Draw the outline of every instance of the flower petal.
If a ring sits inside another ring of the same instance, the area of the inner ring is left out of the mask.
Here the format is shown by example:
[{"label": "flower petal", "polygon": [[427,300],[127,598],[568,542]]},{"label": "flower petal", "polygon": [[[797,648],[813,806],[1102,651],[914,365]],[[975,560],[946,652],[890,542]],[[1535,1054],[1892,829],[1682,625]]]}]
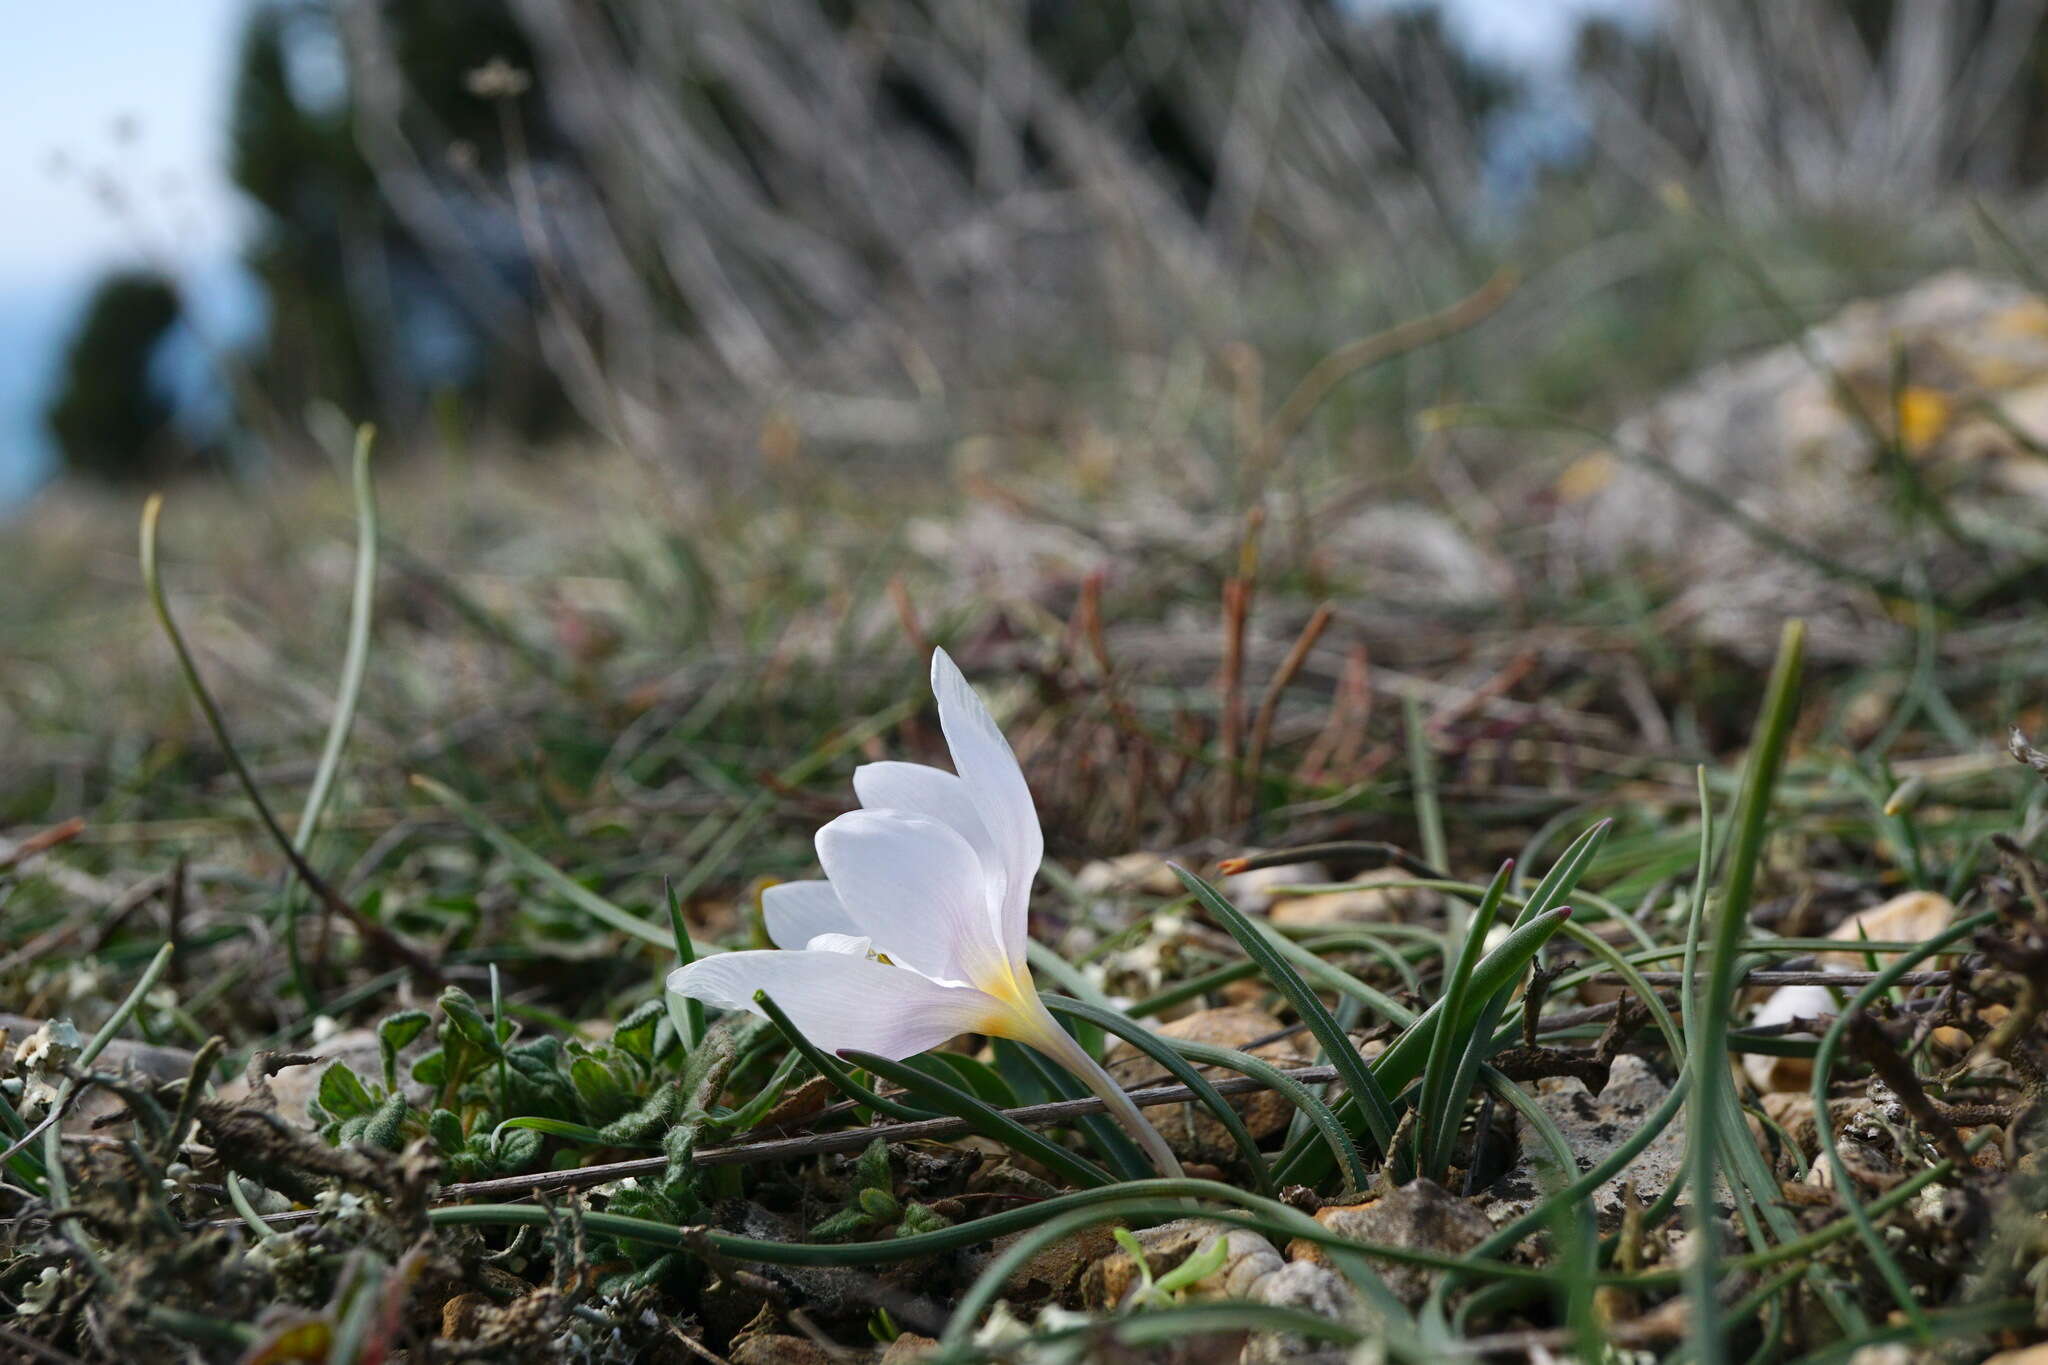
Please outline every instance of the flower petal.
[{"label": "flower petal", "polygon": [[869,937],[827,932],[813,937],[805,947],[810,951],[823,951],[857,955],[865,958],[872,955],[872,941]]},{"label": "flower petal", "polygon": [[892,810],[924,816],[950,826],[969,843],[988,871],[1000,878],[1007,871],[961,777],[929,765],[885,760],[856,767],[853,776],[854,788],[863,808],[870,810]]},{"label": "flower petal", "polygon": [[802,950],[818,935],[827,933],[853,935],[859,932],[829,882],[824,880],[806,880],[775,884],[762,892],[763,919],[769,938],[778,948]]},{"label": "flower petal", "polygon": [[859,932],[871,938],[877,951],[931,978],[985,986],[1008,978],[1008,961],[991,916],[982,864],[964,838],[948,825],[917,814],[860,810],[843,815],[823,827],[816,836],[817,852],[836,893]]},{"label": "flower petal", "polygon": [[808,1039],[827,1053],[859,1049],[897,1060],[927,1050],[961,1033],[978,1032],[999,1020],[1004,1007],[988,995],[968,987],[940,985],[909,970],[845,953],[765,950],[717,954],[676,969],[667,980],[668,991],[726,1008],[762,1013],[752,996],[764,990]]},{"label": "flower petal", "polygon": [[943,730],[958,773],[1002,863],[1005,876],[1004,898],[997,910],[997,931],[1013,962],[1023,963],[1030,889],[1043,858],[1043,838],[1032,797],[1015,755],[989,712],[945,651],[934,651],[931,676]]}]

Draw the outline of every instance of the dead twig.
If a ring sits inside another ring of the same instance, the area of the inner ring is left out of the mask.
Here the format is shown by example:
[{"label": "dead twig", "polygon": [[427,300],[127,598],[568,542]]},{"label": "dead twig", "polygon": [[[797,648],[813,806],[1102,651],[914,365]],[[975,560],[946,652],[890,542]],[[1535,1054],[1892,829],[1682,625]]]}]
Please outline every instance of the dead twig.
[{"label": "dead twig", "polygon": [[1243,773],[1253,785],[1252,797],[1255,802],[1266,750],[1282,696],[1298,674],[1331,619],[1331,609],[1327,603],[1318,605],[1271,679],[1259,703],[1249,736]]},{"label": "dead twig", "polygon": [[1217,685],[1219,706],[1218,759],[1222,789],[1216,812],[1216,824],[1225,826],[1234,818],[1239,788],[1238,760],[1243,726],[1243,670],[1245,638],[1252,590],[1248,578],[1240,576],[1227,579],[1223,585],[1222,606],[1223,648]]},{"label": "dead twig", "polygon": [[74,817],[57,825],[31,835],[0,853],[0,872],[4,872],[27,860],[75,838],[85,830],[87,822],[81,817]]}]

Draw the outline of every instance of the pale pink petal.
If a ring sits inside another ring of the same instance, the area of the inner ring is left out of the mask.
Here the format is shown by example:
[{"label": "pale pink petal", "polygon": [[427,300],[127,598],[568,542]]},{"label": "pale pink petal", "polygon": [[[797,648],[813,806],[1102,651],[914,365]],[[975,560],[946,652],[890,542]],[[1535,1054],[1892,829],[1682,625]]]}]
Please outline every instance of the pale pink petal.
[{"label": "pale pink petal", "polygon": [[940,985],[906,969],[843,952],[771,951],[730,952],[701,959],[673,971],[666,982],[669,992],[725,1008],[762,1013],[752,997],[764,990],[812,1043],[831,1054],[854,1049],[899,1059],[924,1052],[960,1034],[981,1031],[999,1020],[1004,1008],[991,997],[973,988]]},{"label": "pale pink petal", "polygon": [[829,882],[824,880],[807,880],[782,883],[768,887],[762,894],[763,917],[769,938],[776,946],[787,949],[803,949],[820,933],[854,934],[858,932]]},{"label": "pale pink petal", "polygon": [[914,814],[861,810],[838,817],[819,831],[815,839],[820,860],[858,932],[871,938],[877,951],[927,976],[941,980],[984,982],[1000,978],[1008,962],[994,930],[981,863],[965,840],[948,825]]},{"label": "pale pink petal", "polygon": [[998,934],[1012,961],[1022,964],[1027,933],[1029,891],[1043,858],[1043,837],[1030,791],[1012,750],[988,711],[949,656],[941,649],[933,655],[931,674],[942,726],[957,771],[1003,865],[1005,894],[996,914]]}]

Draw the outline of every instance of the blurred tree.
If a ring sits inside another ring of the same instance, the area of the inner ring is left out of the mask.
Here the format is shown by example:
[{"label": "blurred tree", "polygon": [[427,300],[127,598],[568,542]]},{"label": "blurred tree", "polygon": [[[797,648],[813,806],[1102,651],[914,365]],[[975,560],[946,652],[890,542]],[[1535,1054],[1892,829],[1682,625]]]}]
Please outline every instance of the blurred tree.
[{"label": "blurred tree", "polygon": [[[521,319],[483,316],[453,283],[447,259],[395,205],[393,197],[418,190],[376,171],[365,153],[365,79],[404,89],[408,114],[444,159],[412,174],[438,182],[437,192],[461,195],[464,182],[505,162],[506,125],[497,110],[465,87],[470,73],[493,62],[525,61],[525,43],[500,0],[444,0],[431,6],[374,0],[256,0],[242,35],[230,113],[230,172],[235,182],[263,212],[245,259],[267,297],[269,324],[248,372],[271,406],[290,415],[316,399],[400,432],[423,420],[438,395],[457,393],[503,397],[517,426],[546,420],[548,388],[512,359],[532,345]],[[527,299],[525,262],[497,246],[510,215],[478,204],[463,244],[465,268],[486,273],[505,297]],[[388,37],[389,71],[362,67],[349,52],[349,23],[368,19]],[[513,138],[531,143],[541,134],[521,127]]]},{"label": "blurred tree", "polygon": [[79,329],[66,354],[59,389],[47,412],[47,422],[67,470],[111,481],[137,479],[161,473],[181,447],[170,430],[171,403],[151,372],[160,346],[181,315],[178,297],[170,283],[154,273],[122,272],[103,278],[89,300]]},{"label": "blurred tree", "polygon": [[1502,95],[1497,81],[1464,59],[1433,14],[1403,10],[1363,20],[1340,0],[1291,0],[1254,8],[1223,0],[1019,0],[977,16],[947,0],[595,0],[567,6],[542,0],[252,0],[236,71],[230,143],[232,176],[263,213],[246,258],[268,298],[269,330],[244,369],[282,428],[317,400],[400,434],[456,406],[484,425],[531,434],[575,413],[613,438],[649,451],[673,448],[677,426],[705,421],[707,391],[779,402],[791,387],[823,387],[898,370],[907,340],[949,387],[1008,372],[1034,346],[1063,356],[1105,276],[1119,280],[1117,313],[1140,298],[1159,303],[1161,336],[1183,330],[1183,308],[1242,266],[1354,254],[1363,233],[1460,243],[1481,176],[1481,128]]}]

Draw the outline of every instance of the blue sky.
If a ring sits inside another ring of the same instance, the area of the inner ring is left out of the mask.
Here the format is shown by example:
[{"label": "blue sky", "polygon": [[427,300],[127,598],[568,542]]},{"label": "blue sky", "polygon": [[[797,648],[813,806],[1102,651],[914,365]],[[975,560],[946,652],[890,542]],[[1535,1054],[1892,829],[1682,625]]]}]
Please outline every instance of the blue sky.
[{"label": "blue sky", "polygon": [[[0,86],[8,95],[7,117],[0,121],[0,412],[0,506],[37,479],[47,455],[39,427],[44,391],[81,297],[101,269],[152,261],[200,285],[218,279],[239,238],[242,212],[222,170],[223,113],[242,0],[45,0],[9,8],[9,39],[0,57]],[[121,186],[129,211],[117,214],[91,191],[90,180],[99,174]]]}]

